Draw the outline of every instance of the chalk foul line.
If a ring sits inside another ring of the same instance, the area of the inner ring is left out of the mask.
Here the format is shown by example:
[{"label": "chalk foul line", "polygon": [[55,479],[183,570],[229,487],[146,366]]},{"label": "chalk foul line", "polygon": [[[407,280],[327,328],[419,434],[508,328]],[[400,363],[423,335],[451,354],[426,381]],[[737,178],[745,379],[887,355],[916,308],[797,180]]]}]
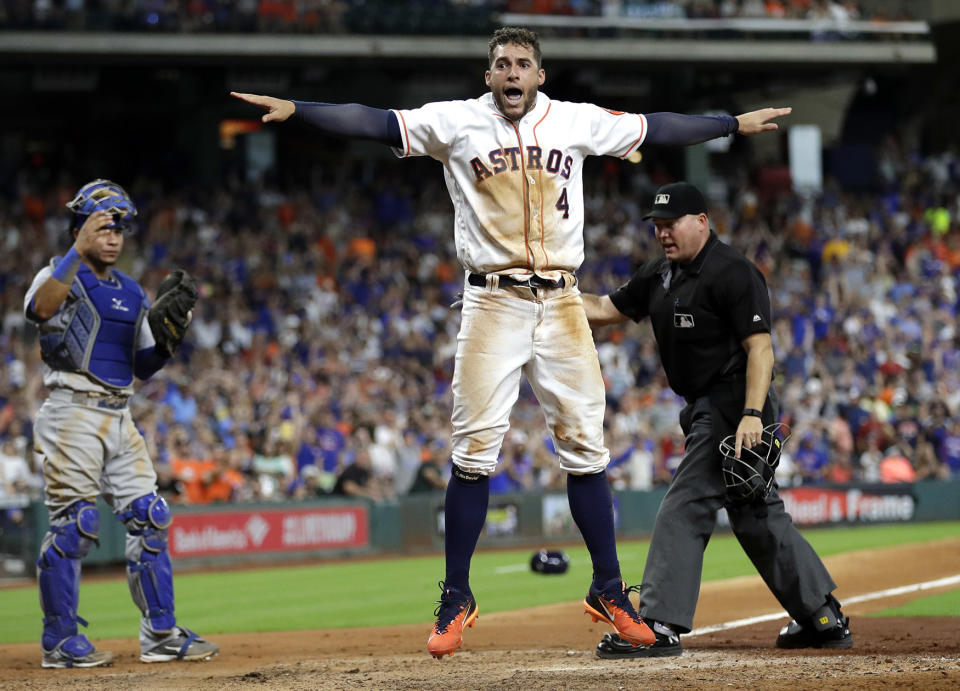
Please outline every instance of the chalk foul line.
[{"label": "chalk foul line", "polygon": [[[907,585],[844,598],[842,603],[845,605],[885,598],[904,594],[960,584],[960,574],[935,580]],[[789,617],[785,611],[778,612],[740,619],[695,629],[685,636],[694,636],[703,635]]]}]

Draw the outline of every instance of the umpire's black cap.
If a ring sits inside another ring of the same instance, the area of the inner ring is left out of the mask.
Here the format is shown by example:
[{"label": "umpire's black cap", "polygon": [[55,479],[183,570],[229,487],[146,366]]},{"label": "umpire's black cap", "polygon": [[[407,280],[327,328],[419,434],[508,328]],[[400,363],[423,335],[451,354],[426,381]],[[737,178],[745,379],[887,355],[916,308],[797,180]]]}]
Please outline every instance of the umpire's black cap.
[{"label": "umpire's black cap", "polygon": [[655,219],[675,219],[689,214],[696,215],[702,213],[707,213],[707,206],[703,195],[696,187],[689,183],[682,181],[665,185],[659,188],[654,196],[652,208],[648,214],[644,216],[642,220]]}]

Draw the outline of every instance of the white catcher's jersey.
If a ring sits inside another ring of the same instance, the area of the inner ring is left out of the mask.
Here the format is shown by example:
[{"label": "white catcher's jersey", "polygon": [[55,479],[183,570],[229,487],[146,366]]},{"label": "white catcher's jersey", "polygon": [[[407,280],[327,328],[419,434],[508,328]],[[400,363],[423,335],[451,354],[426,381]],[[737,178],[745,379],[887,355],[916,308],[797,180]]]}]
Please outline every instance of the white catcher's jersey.
[{"label": "white catcher's jersey", "polygon": [[427,155],[442,163],[449,193],[455,208],[455,239],[459,262],[467,270],[477,273],[535,274],[556,280],[562,272],[574,273],[584,259],[582,163],[587,155],[610,155],[624,158],[642,145],[648,126],[643,114],[618,113],[591,104],[553,101],[540,91],[535,107],[516,124],[500,114],[490,92],[475,100],[435,102],[413,110],[395,110],[400,124],[403,148],[393,150],[400,157]]},{"label": "white catcher's jersey", "polygon": [[[133,395],[133,383],[122,389],[109,388],[89,377],[80,373],[54,370],[44,362],[42,366],[44,386],[49,389],[64,388],[79,392]],[[24,314],[26,319],[36,323],[31,314],[29,307],[36,292],[39,288],[52,274],[52,268],[48,265],[38,272],[25,296],[24,303]],[[155,345],[155,340],[147,320],[143,319],[137,337],[137,350],[149,348]],[[58,311],[50,319],[55,320],[62,318],[62,311]]]}]

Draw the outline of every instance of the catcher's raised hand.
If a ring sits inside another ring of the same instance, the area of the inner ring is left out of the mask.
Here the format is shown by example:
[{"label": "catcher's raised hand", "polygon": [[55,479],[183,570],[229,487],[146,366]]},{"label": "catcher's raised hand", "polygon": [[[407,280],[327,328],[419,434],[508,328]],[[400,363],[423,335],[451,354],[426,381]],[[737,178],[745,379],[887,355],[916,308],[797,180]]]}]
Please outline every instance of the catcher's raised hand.
[{"label": "catcher's raised hand", "polygon": [[73,246],[81,257],[87,258],[88,254],[95,250],[98,236],[105,232],[109,232],[109,227],[113,222],[113,216],[107,212],[102,210],[98,210],[88,216],[78,232]]},{"label": "catcher's raised hand", "polygon": [[785,107],[783,108],[766,108],[746,113],[736,116],[739,124],[738,133],[744,135],[752,135],[767,131],[773,131],[779,129],[778,123],[770,122],[772,119],[788,115],[792,112],[792,107]]},{"label": "catcher's raised hand", "polygon": [[230,92],[230,95],[245,102],[267,109],[268,111],[261,119],[263,123],[274,122],[282,122],[288,119],[295,111],[295,104],[291,101],[268,96],[236,92]]},{"label": "catcher's raised hand", "polygon": [[192,309],[198,298],[198,290],[196,280],[183,270],[178,269],[173,271],[163,280],[158,288],[156,301],[150,308],[147,315],[150,328],[156,342],[155,349],[160,356],[169,358],[176,352],[183,340],[192,316]]}]

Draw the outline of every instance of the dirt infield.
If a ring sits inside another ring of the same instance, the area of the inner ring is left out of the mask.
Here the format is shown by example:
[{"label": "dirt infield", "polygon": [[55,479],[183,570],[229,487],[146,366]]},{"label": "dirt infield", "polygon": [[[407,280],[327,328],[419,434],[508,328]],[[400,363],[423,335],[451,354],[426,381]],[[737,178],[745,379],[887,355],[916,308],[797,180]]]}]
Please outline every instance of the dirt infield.
[{"label": "dirt infield", "polygon": [[[608,627],[590,623],[578,602],[496,614],[482,614],[476,627],[467,631],[462,651],[436,662],[424,651],[429,624],[398,627],[216,635],[223,653],[210,662],[152,665],[139,664],[135,639],[97,640],[98,647],[113,650],[119,658],[113,667],[90,670],[41,670],[38,644],[5,645],[0,652],[0,689],[78,688],[83,689],[173,688],[282,689],[512,689],[534,686],[550,689],[718,688],[748,689],[761,688],[875,689],[897,687],[932,689],[960,689],[960,616],[917,619],[877,619],[858,616],[938,591],[934,590],[846,605],[844,611],[851,616],[855,647],[848,651],[779,651],[772,646],[784,619],[683,639],[685,653],[679,658],[615,661],[596,659],[592,650]],[[901,586],[960,574],[960,537],[920,545],[864,551],[826,558],[841,599]],[[704,585],[694,627],[701,627],[778,611],[778,605],[757,576]]]}]

